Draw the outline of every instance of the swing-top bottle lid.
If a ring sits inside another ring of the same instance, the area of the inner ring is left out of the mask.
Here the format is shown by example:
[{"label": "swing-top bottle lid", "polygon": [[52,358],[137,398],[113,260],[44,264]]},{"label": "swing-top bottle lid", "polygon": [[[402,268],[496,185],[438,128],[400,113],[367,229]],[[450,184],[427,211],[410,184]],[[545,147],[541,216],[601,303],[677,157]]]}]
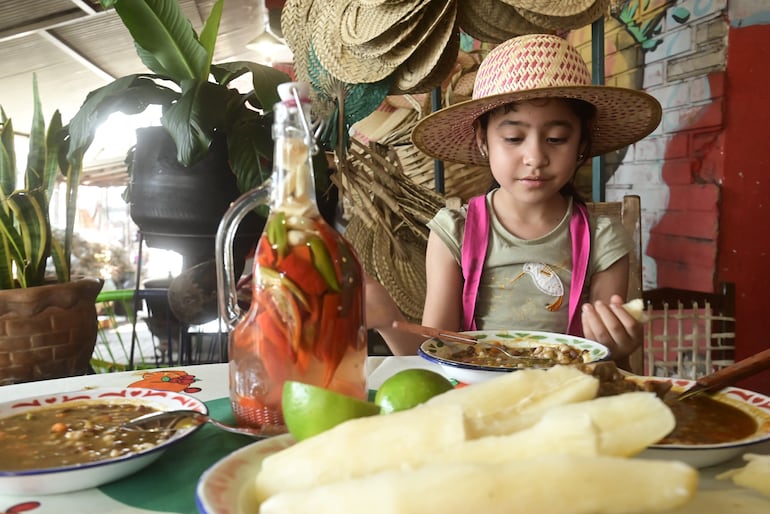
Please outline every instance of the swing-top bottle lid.
[{"label": "swing-top bottle lid", "polygon": [[301,102],[310,102],[310,87],[308,83],[302,82],[285,82],[277,86],[277,90],[281,101],[291,103],[295,98],[295,91]]}]

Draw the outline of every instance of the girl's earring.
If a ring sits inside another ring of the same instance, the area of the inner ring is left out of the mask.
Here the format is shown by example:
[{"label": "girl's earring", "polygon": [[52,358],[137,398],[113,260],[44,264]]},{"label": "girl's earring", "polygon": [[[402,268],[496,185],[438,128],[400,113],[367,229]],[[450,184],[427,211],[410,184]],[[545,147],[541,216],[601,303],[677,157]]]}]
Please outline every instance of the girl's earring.
[{"label": "girl's earring", "polygon": [[480,148],[480,152],[482,156],[482,157],[486,159],[488,156],[486,151],[485,148]]},{"label": "girl's earring", "polygon": [[577,157],[577,162],[581,162],[583,161],[585,156],[584,155],[583,153],[579,153]]}]

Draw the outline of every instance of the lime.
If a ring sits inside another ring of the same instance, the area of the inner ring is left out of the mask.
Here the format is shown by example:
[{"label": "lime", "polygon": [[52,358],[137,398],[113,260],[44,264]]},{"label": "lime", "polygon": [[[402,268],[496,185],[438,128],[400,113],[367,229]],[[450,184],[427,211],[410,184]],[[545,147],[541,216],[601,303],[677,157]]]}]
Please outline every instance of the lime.
[{"label": "lime", "polygon": [[295,381],[286,381],[283,388],[282,405],[284,420],[291,435],[298,441],[302,440],[327,430],[348,419],[379,414],[380,408],[376,404],[362,400],[321,387]]},{"label": "lime", "polygon": [[375,396],[374,402],[380,406],[381,413],[385,414],[397,411],[409,409],[428,400],[437,395],[452,389],[453,385],[450,380],[438,373],[427,369],[407,369],[398,372],[384,381]]}]

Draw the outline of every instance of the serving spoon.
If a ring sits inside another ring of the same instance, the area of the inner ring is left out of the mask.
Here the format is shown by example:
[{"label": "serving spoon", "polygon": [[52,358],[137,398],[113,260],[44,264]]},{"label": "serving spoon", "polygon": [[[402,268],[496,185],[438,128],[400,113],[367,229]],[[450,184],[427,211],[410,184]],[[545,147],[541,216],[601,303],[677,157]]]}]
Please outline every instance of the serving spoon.
[{"label": "serving spoon", "polygon": [[206,423],[210,423],[218,428],[232,433],[239,434],[261,439],[285,433],[285,429],[280,427],[266,426],[258,428],[234,426],[226,424],[198,411],[180,409],[176,410],[154,412],[137,417],[122,424],[119,428],[126,430],[139,431],[151,431],[178,430]]},{"label": "serving spoon", "polygon": [[770,347],[752,356],[729,365],[713,373],[697,379],[694,385],[679,394],[675,399],[682,400],[707,391],[718,390],[731,385],[742,379],[753,375],[770,367]]}]

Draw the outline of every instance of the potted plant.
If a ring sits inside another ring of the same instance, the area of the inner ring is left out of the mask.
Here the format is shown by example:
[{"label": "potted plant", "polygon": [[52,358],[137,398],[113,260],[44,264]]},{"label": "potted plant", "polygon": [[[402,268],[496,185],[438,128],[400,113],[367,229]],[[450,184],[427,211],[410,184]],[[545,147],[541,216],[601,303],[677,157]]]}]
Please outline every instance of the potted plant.
[{"label": "potted plant", "polygon": [[[12,121],[0,106],[0,384],[59,377],[86,373],[98,332],[95,299],[102,286],[101,279],[70,279],[70,258],[79,176],[71,173],[65,157],[67,148],[60,113],[55,112],[46,131],[36,79],[33,75],[33,117],[29,140],[28,161],[23,175],[24,183],[17,187],[17,164]],[[63,241],[54,239],[49,215],[49,206],[57,179],[66,177],[67,183],[65,198],[67,224]],[[54,262],[55,274],[47,273],[49,258]]]},{"label": "potted plant", "polygon": [[[187,242],[201,241],[202,247],[213,259],[213,236],[223,213],[236,197],[268,179],[272,170],[272,106],[278,101],[277,85],[290,79],[288,75],[269,66],[243,61],[212,64],[224,0],[215,2],[200,34],[196,32],[176,0],[100,0],[104,8],[113,7],[132,36],[139,56],[151,72],[120,77],[113,82],[90,93],[67,127],[70,136],[69,157],[75,167],[82,167],[84,153],[91,143],[98,127],[113,112],[137,114],[153,103],[162,109],[161,126],[137,131],[137,145],[129,161],[131,180],[128,192],[132,217],[151,246],[168,247],[161,244],[152,245],[152,236],[184,233]],[[253,88],[245,94],[230,87],[232,80],[251,72]],[[146,227],[151,219],[162,223],[164,228],[157,230]],[[185,263],[185,268],[204,259],[200,255]],[[160,174],[155,163],[160,161],[169,166]],[[140,182],[140,175],[149,176],[153,181],[146,185]],[[173,142],[171,148],[157,144],[165,138]],[[260,224],[256,229],[252,244],[261,231]],[[225,197],[217,199],[218,189]],[[184,213],[174,217],[177,208]],[[147,214],[145,209],[158,209]]]}]

